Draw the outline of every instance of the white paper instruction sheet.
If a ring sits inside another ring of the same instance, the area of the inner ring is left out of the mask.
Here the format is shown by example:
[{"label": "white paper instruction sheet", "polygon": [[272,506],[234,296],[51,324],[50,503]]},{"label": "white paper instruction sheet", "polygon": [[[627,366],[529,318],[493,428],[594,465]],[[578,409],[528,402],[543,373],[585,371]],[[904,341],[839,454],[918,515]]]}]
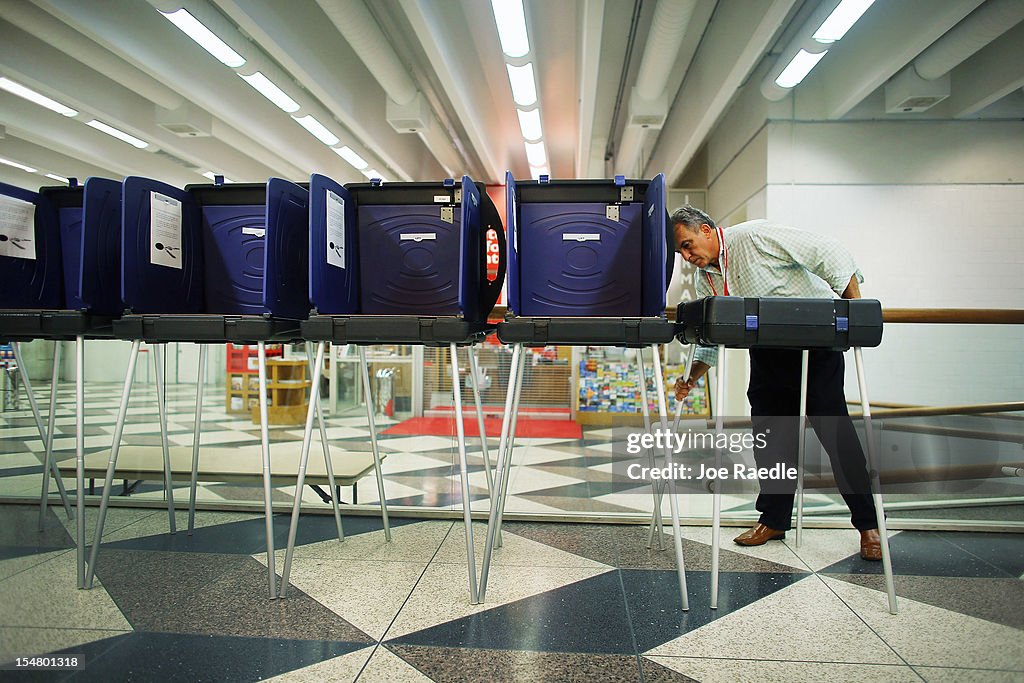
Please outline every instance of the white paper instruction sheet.
[{"label": "white paper instruction sheet", "polygon": [[150,260],[152,264],[181,269],[183,268],[181,244],[182,228],[182,207],[180,201],[168,196],[155,192],[150,192],[150,199],[151,214],[150,219]]},{"label": "white paper instruction sheet", "polygon": [[345,255],[345,200],[339,195],[328,189],[326,193],[326,220],[327,260],[328,264],[341,268],[346,268]]},{"label": "white paper instruction sheet", "polygon": [[31,260],[36,260],[34,232],[34,215],[35,207],[33,203],[6,196],[0,196],[0,255]]}]

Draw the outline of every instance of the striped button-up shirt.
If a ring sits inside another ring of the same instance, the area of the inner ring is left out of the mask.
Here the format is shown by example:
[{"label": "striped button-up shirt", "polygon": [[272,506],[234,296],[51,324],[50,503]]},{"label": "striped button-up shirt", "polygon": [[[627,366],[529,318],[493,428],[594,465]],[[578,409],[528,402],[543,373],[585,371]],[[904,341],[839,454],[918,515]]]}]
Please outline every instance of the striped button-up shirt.
[{"label": "striped button-up shirt", "polygon": [[[752,220],[723,230],[725,244],[720,246],[719,267],[711,265],[695,271],[695,290],[698,298],[725,294],[721,264],[727,263],[725,275],[728,282],[729,295],[745,297],[778,297],[833,298],[844,291],[855,274],[859,283],[864,279],[852,257],[842,244],[827,236],[761,220]],[[717,360],[717,347],[699,347],[693,359],[714,367]]]}]

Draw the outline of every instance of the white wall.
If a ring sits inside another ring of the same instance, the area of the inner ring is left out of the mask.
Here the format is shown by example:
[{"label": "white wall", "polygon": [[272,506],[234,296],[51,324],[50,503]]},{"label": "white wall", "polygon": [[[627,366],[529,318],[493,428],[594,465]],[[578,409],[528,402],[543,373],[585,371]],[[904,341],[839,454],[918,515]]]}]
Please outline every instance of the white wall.
[{"label": "white wall", "polygon": [[[880,299],[887,308],[1024,308],[1024,122],[890,122],[812,123],[774,122],[768,125],[767,214],[770,219],[833,235],[849,247],[865,276],[863,296]],[[1017,401],[1024,397],[1024,366],[1019,357],[1024,331],[1020,326],[888,325],[882,347],[865,353],[871,400],[939,405],[996,401]],[[847,382],[848,394],[856,395],[851,356]]]}]

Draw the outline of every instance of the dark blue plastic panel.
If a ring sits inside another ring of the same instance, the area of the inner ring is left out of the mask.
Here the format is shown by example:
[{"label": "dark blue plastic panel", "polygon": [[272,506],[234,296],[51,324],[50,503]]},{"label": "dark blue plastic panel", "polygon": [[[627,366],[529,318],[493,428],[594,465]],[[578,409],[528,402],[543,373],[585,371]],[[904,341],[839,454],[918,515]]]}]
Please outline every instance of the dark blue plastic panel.
[{"label": "dark blue plastic panel", "polygon": [[121,273],[121,239],[122,183],[104,178],[89,178],[85,181],[80,275],[78,285],[82,302],[91,312],[101,315],[116,316],[123,310],[120,291]]},{"label": "dark blue plastic panel", "polygon": [[[266,204],[236,205],[205,203],[200,207],[203,228],[202,233],[204,253],[204,313],[219,315],[261,315],[266,311],[263,302],[264,251],[266,223]],[[220,191],[229,192],[229,187],[223,187]]]},{"label": "dark blue plastic panel", "polygon": [[[121,294],[125,307],[135,313],[201,313],[203,302],[203,253],[201,219],[198,209],[188,193],[165,183],[141,177],[132,176],[125,179],[123,185],[122,241],[122,267]],[[183,268],[173,268],[152,263],[150,257],[151,210],[150,203],[152,191],[182,201],[182,224],[180,256]]]},{"label": "dark blue plastic panel", "polygon": [[80,205],[76,207],[63,206],[57,209],[61,238],[62,267],[64,284],[64,308],[81,311],[86,308],[82,300],[80,288],[81,268],[81,258],[83,239],[83,209]]},{"label": "dark blue plastic panel", "polygon": [[[348,190],[328,177],[314,173],[310,179],[309,202],[309,300],[320,314],[354,314],[360,311],[358,232],[356,228],[356,206]],[[329,199],[329,192],[344,201],[344,248],[329,241],[327,219]],[[328,258],[328,251],[332,252],[331,263]]]},{"label": "dark blue plastic panel", "polygon": [[478,188],[467,175],[462,177],[462,193],[461,216],[462,237],[460,241],[459,293],[458,302],[461,313],[473,319],[477,317],[480,306],[481,288],[487,277],[485,251],[486,244],[486,228],[482,225],[481,214],[481,198]]},{"label": "dark blue plastic panel", "polygon": [[665,179],[663,174],[658,174],[650,183],[646,190],[643,211],[642,274],[643,272],[641,316],[662,316],[666,306],[667,277],[671,274],[666,272],[666,259],[670,250],[666,240],[666,198]]},{"label": "dark blue plastic panel", "polygon": [[518,246],[519,234],[519,225],[517,191],[515,182],[511,172],[506,171],[506,212],[508,265],[507,270],[507,308],[518,315],[522,315],[520,307],[519,262]]},{"label": "dark blue plastic panel", "polygon": [[459,291],[460,247],[462,232],[462,213],[453,210],[452,223],[442,219],[440,204],[418,205],[365,205],[358,208],[357,222],[361,268],[360,283],[360,313],[386,315],[459,315]]},{"label": "dark blue plastic panel", "polygon": [[309,191],[281,178],[271,178],[267,185],[265,255],[263,298],[265,308],[271,315],[293,319],[306,319],[310,309],[308,290],[309,256]]},{"label": "dark blue plastic panel", "polygon": [[63,309],[62,268],[60,242],[60,233],[56,212],[49,201],[35,192],[0,183],[0,195],[10,197],[35,204],[34,225],[35,259],[28,259],[0,256],[0,308],[19,309]]},{"label": "dark blue plastic panel", "polygon": [[607,203],[563,203],[525,204],[520,207],[519,249],[518,253],[521,283],[520,304],[517,314],[524,316],[639,316],[641,312],[641,279],[642,205],[638,203],[619,205],[620,218],[616,221],[606,217]]}]

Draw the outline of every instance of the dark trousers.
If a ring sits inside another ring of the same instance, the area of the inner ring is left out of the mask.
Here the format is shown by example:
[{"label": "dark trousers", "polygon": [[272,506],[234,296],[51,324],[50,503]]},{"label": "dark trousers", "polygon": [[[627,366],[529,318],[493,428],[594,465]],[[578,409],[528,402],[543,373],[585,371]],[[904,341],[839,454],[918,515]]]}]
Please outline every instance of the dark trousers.
[{"label": "dark trousers", "polygon": [[[875,508],[871,495],[866,460],[857,434],[848,413],[844,389],[845,364],[842,352],[811,350],[809,358],[807,404],[807,416],[830,459],[839,489],[850,511],[853,526],[862,531],[877,528]],[[767,467],[780,462],[796,466],[798,441],[801,437],[799,425],[799,409],[801,366],[801,351],[785,349],[750,349],[750,381],[747,394],[750,402],[754,434],[765,433],[764,448],[754,448],[755,459],[759,467]],[[782,487],[782,493],[761,493],[756,503],[761,523],[775,530],[790,530],[796,481]]]}]

